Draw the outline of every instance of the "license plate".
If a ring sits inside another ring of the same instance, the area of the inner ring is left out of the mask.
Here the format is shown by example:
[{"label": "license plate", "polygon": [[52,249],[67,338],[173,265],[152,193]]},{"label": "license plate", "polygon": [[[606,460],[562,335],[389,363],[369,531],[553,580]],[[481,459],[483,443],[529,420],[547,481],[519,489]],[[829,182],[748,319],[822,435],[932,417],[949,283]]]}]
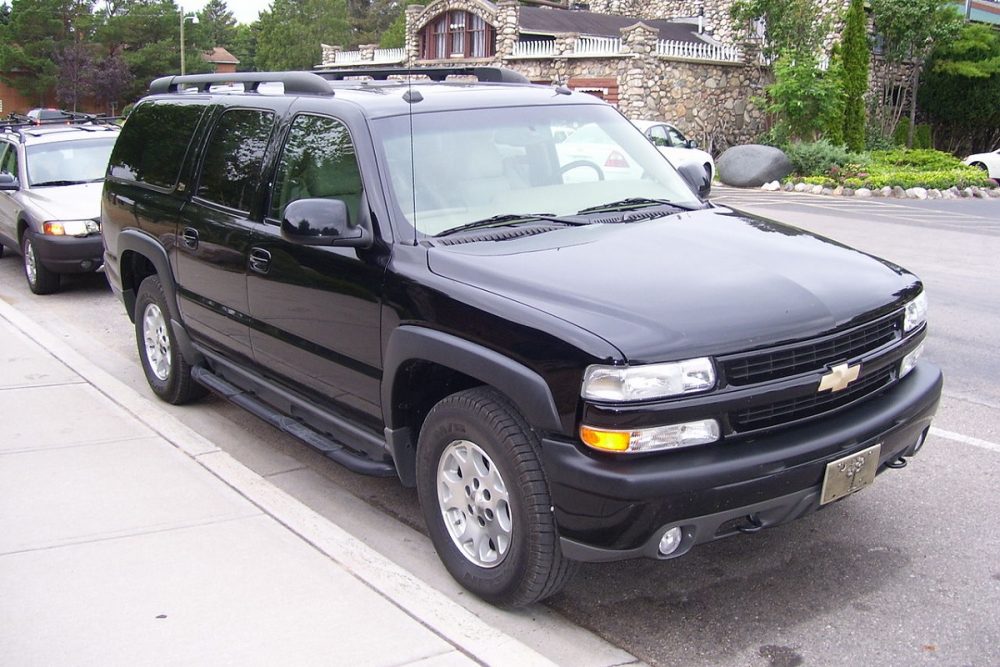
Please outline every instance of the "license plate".
[{"label": "license plate", "polygon": [[827,464],[822,488],[820,505],[829,503],[854,493],[870,485],[874,482],[879,462],[881,442],[864,450],[831,462]]}]

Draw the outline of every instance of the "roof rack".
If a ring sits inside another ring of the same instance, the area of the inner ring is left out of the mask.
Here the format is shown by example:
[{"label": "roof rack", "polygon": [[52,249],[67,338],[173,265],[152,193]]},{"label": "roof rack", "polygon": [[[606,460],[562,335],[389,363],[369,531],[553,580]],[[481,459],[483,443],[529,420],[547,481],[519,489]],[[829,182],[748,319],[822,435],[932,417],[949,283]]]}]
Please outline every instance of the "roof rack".
[{"label": "roof rack", "polygon": [[63,110],[59,110],[64,116],[63,118],[39,120],[31,118],[24,114],[14,112],[9,114],[7,119],[0,120],[0,126],[7,127],[21,127],[26,126],[39,127],[93,123],[112,123],[119,117],[110,117],[97,114]]},{"label": "roof rack", "polygon": [[194,88],[199,92],[211,92],[212,85],[242,84],[245,92],[258,92],[258,88],[263,84],[274,83],[281,83],[285,93],[323,95],[332,95],[333,92],[327,80],[311,72],[243,72],[223,74],[199,74],[179,76],[168,76],[155,79],[150,85],[149,90],[150,94],[176,93]]},{"label": "roof rack", "polygon": [[527,84],[531,81],[519,72],[503,67],[467,66],[463,67],[419,67],[407,68],[403,67],[339,70],[321,70],[316,73],[325,79],[338,81],[348,77],[360,77],[365,76],[378,80],[385,80],[390,76],[402,76],[415,75],[424,76],[436,82],[444,81],[448,76],[472,76],[484,83],[506,83]]}]

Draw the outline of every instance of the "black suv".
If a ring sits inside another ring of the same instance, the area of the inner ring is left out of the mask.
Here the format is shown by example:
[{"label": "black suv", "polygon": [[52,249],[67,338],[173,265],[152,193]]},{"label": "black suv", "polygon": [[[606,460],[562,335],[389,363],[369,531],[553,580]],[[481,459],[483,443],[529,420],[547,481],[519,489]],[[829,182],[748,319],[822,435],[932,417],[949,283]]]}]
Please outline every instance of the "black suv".
[{"label": "black suv", "polygon": [[[926,301],[920,281],[902,268],[797,229],[710,204],[696,194],[703,173],[682,175],[614,108],[589,95],[530,84],[510,70],[477,68],[402,72],[270,73],[170,77],[157,80],[126,122],[109,164],[102,211],[107,276],[135,323],[139,356],[152,390],[165,401],[183,403],[210,389],[361,474],[395,476],[416,487],[430,537],[451,574],[471,591],[497,604],[524,605],[558,591],[581,561],[679,557],[696,544],[789,521],[863,488],[888,468],[900,468],[923,444],[943,386],[939,369],[918,359],[926,332]],[[567,128],[586,127],[588,142],[561,142]]]}]

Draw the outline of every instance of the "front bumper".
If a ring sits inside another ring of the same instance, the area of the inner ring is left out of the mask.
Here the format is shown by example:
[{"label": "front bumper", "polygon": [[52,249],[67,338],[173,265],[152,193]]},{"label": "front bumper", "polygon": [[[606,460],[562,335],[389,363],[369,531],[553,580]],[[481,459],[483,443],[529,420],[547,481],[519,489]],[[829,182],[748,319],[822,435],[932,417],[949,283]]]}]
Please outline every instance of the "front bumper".
[{"label": "front bumper", "polygon": [[45,268],[57,273],[79,273],[95,271],[103,265],[103,243],[100,234],[94,234],[85,237],[63,236],[50,236],[36,233],[33,238],[37,258]]},{"label": "front bumper", "polygon": [[683,529],[682,544],[670,557],[682,555],[694,545],[741,532],[750,532],[794,519],[819,508],[820,489],[827,463],[881,442],[878,474],[902,457],[914,454],[926,433],[939,402],[943,381],[939,368],[921,361],[906,378],[881,394],[858,405],[818,420],[751,438],[641,458],[614,457],[588,451],[574,442],[549,438],[543,440],[542,453],[564,553],[575,560],[599,561],[658,556],[657,543],[665,531],[677,525]]}]

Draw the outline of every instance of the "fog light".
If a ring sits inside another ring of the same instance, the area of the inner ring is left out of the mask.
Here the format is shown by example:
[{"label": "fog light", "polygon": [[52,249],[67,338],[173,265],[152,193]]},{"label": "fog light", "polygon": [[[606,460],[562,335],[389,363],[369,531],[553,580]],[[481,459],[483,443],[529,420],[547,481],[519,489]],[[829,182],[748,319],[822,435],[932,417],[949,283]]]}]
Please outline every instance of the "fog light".
[{"label": "fog light", "polygon": [[899,376],[901,378],[908,374],[915,366],[923,351],[924,344],[922,342],[917,347],[903,358],[900,365]]},{"label": "fog light", "polygon": [[681,544],[682,538],[682,531],[680,527],[673,527],[664,533],[660,540],[658,550],[661,555],[666,556],[670,555],[676,551]]}]

